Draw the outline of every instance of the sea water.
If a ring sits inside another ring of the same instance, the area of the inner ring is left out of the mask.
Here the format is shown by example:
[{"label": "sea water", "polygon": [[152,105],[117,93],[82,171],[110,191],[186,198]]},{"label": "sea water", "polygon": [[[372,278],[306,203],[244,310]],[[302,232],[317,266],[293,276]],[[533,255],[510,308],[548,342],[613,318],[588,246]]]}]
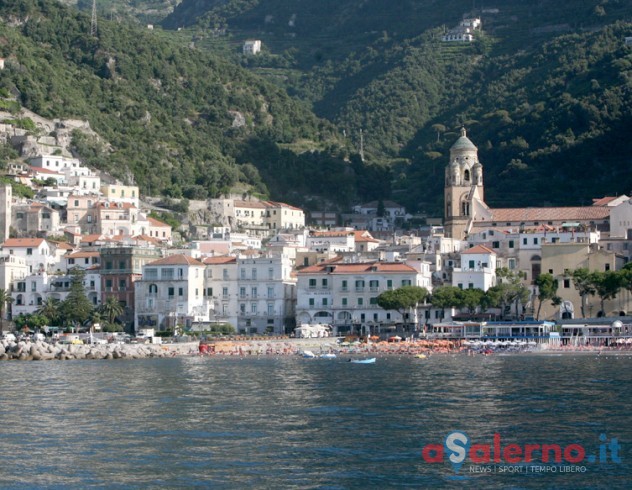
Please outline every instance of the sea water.
[{"label": "sea water", "polygon": [[[630,488],[632,473],[632,357],[588,354],[540,355],[518,354],[505,356],[436,355],[426,359],[378,357],[376,364],[353,364],[342,358],[328,360],[281,357],[219,358],[209,357],[107,361],[1,362],[0,447],[0,488],[23,488],[407,488]],[[514,456],[529,444],[558,445],[574,461],[580,445],[586,457],[580,462],[543,462],[536,451],[533,461],[513,464],[493,459],[498,445],[501,453],[511,444]],[[445,439],[451,434],[453,444],[449,450]]]}]

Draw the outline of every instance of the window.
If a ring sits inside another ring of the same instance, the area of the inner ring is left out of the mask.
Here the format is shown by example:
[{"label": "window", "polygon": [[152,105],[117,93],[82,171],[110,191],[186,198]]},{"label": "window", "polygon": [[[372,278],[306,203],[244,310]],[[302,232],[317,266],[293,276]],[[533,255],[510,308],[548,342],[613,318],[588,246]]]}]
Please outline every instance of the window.
[{"label": "window", "polygon": [[388,281],[387,279],[387,289],[391,290],[392,288],[393,290],[393,282],[390,278]]},{"label": "window", "polygon": [[119,261],[119,269],[122,269],[120,270],[126,269],[126,261]]},{"label": "window", "polygon": [[605,271],[610,271],[610,264],[606,263],[605,266]]},{"label": "window", "polygon": [[223,278],[224,280],[228,280],[229,276],[228,274],[228,270],[227,269],[223,269]]},{"label": "window", "polygon": [[268,279],[273,279],[273,268],[269,268],[268,271]]},{"label": "window", "polygon": [[157,269],[151,268],[146,268],[145,271],[144,277],[147,279],[158,279],[158,276]]},{"label": "window", "polygon": [[244,315],[246,310],[246,306],[243,302],[241,305],[240,303],[240,312],[243,316]]},{"label": "window", "polygon": [[328,280],[327,278],[323,278],[322,281],[322,288],[324,289],[328,287]]},{"label": "window", "polygon": [[106,289],[106,291],[112,291],[112,283],[113,285],[112,279],[106,279],[105,283]]},{"label": "window", "polygon": [[475,261],[473,260],[469,260],[468,265],[468,266],[470,269],[474,269],[475,267]]},{"label": "window", "polygon": [[123,291],[126,290],[126,279],[120,279],[119,282],[119,290]]},{"label": "window", "polygon": [[173,279],[174,275],[174,273],[173,269],[165,268],[164,267],[161,271],[161,278],[164,279]]},{"label": "window", "polygon": [[225,298],[227,298],[229,294],[228,293],[228,287],[223,287],[222,290],[222,296]]},{"label": "window", "polygon": [[356,291],[363,291],[364,289],[365,284],[364,280],[357,280],[356,279],[355,284]]},{"label": "window", "polygon": [[184,291],[182,287],[179,287],[178,290],[178,295],[179,297],[183,297],[184,295]]},{"label": "window", "polygon": [[459,289],[463,289],[463,285],[462,283],[458,283],[458,285],[457,285]]},{"label": "window", "polygon": [[377,291],[379,288],[379,281],[377,280],[370,280],[369,282],[369,286],[371,291]]},{"label": "window", "polygon": [[377,305],[377,297],[371,297],[369,303],[372,305]]},{"label": "window", "polygon": [[500,242],[498,241],[493,241],[492,244],[492,248],[496,249],[500,248]]},{"label": "window", "polygon": [[213,293],[213,289],[211,287],[207,287],[206,289],[206,293],[207,297],[212,297]]},{"label": "window", "polygon": [[472,283],[468,283],[468,289],[472,289],[474,288],[474,284]]},{"label": "window", "polygon": [[342,283],[342,288],[341,286],[342,291],[347,291],[348,289],[348,282],[347,280],[343,280]]},{"label": "window", "polygon": [[346,298],[342,298],[341,302],[342,306],[347,306],[348,304],[348,299]]},{"label": "window", "polygon": [[358,298],[357,300],[357,304],[358,306],[362,306],[363,304],[363,298]]},{"label": "window", "polygon": [[256,298],[258,296],[257,293],[257,287],[252,287],[251,290],[251,297]]},{"label": "window", "polygon": [[267,306],[267,314],[270,316],[274,315],[274,304],[272,303],[268,303]]},{"label": "window", "polygon": [[33,249],[31,248],[27,248],[26,253],[26,255],[33,255]]},{"label": "window", "polygon": [[536,245],[537,245],[539,241],[538,237],[534,237],[533,240],[533,244]]},{"label": "window", "polygon": [[323,298],[322,301],[322,306],[328,306],[328,298]]},{"label": "window", "polygon": [[245,298],[246,296],[246,288],[244,287],[240,287],[239,294],[240,298]]},{"label": "window", "polygon": [[509,240],[508,245],[509,248],[512,249],[514,248],[514,240]]},{"label": "window", "polygon": [[31,291],[37,291],[37,285],[35,281],[31,281]]},{"label": "window", "polygon": [[315,304],[315,299],[313,298],[309,298],[309,306],[314,306]]},{"label": "window", "polygon": [[316,288],[316,279],[309,279],[309,288],[312,289]]},{"label": "window", "polygon": [[411,280],[404,279],[401,281],[401,285],[404,286],[410,286],[411,284]]},{"label": "window", "polygon": [[523,238],[523,245],[527,245],[528,244],[528,240],[525,236],[525,238]]},{"label": "window", "polygon": [[252,270],[252,279],[255,280],[257,279],[257,270],[258,269],[254,268]]},{"label": "window", "polygon": [[240,271],[240,278],[243,280],[247,279],[246,278],[246,270],[242,268]]},{"label": "window", "polygon": [[567,289],[570,288],[570,279],[564,279],[563,283],[563,287]]},{"label": "window", "polygon": [[508,267],[510,270],[514,270],[516,267],[516,260],[512,258],[511,257],[508,261]]},{"label": "window", "polygon": [[170,297],[174,297],[175,293],[175,288],[173,287],[169,287],[168,290],[168,296]]}]

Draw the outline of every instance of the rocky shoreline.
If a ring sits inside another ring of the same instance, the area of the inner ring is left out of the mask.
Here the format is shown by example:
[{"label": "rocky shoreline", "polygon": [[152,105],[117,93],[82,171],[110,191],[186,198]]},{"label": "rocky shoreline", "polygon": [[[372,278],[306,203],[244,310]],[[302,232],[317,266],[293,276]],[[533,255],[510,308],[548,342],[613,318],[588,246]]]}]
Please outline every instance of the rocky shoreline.
[{"label": "rocky shoreline", "polygon": [[123,344],[117,343],[88,345],[78,344],[55,344],[38,341],[21,341],[17,342],[2,340],[0,344],[0,360],[19,360],[23,361],[93,359],[134,359],[171,357],[198,354],[198,342],[192,342],[169,344]]}]

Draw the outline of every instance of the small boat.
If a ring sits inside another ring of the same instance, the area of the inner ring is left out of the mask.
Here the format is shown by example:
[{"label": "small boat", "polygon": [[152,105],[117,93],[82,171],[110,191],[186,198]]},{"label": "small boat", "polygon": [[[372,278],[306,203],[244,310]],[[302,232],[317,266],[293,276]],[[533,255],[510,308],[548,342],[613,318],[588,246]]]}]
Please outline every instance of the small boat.
[{"label": "small boat", "polygon": [[366,359],[350,359],[349,362],[357,364],[373,364],[376,362],[376,358],[368,358]]},{"label": "small boat", "polygon": [[320,355],[320,358],[327,359],[333,359],[337,357],[335,353],[325,353]]},{"label": "small boat", "polygon": [[312,351],[306,350],[302,352],[302,357],[307,358],[315,358],[316,356]]},{"label": "small boat", "polygon": [[428,357],[424,354],[417,354],[415,357],[419,359],[424,359]]}]

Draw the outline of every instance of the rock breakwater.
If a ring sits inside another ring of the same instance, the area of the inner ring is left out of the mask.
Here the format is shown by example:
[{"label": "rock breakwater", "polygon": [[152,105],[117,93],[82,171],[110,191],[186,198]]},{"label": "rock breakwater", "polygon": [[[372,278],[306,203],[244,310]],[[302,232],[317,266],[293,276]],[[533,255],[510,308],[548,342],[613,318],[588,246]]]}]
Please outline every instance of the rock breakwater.
[{"label": "rock breakwater", "polygon": [[21,341],[17,342],[3,340],[0,344],[0,360],[63,360],[86,359],[135,359],[161,357],[174,357],[180,355],[192,355],[198,353],[198,343],[194,342],[167,344],[122,344],[118,343],[88,345],[82,344],[56,344],[39,341]]}]

